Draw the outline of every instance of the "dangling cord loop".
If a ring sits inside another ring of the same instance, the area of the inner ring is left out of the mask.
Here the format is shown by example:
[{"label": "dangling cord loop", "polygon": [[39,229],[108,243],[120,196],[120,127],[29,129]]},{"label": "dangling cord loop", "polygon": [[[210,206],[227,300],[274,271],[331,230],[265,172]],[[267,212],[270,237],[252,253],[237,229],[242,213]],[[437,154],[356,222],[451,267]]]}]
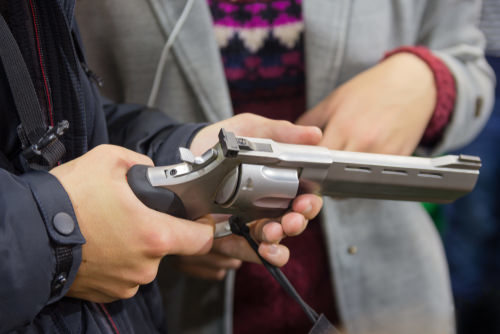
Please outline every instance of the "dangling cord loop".
[{"label": "dangling cord loop", "polygon": [[[153,108],[156,102],[164,70],[169,52],[177,36],[186,20],[189,13],[194,3],[194,0],[188,0],[178,20],[175,24],[173,29],[164,46],[162,50],[155,74],[151,91],[148,99],[147,106]],[[153,1],[151,1],[154,9],[157,10]]]},{"label": "dangling cord loop", "polygon": [[287,278],[280,269],[266,261],[258,252],[258,245],[251,236],[248,226],[246,225],[249,221],[237,215],[234,215],[229,218],[229,225],[230,223],[232,233],[244,237],[250,245],[271,275],[281,286],[300,306],[309,319],[314,325],[312,329],[309,333],[320,334],[337,334],[339,333],[327,319],[323,314],[320,315],[304,301]]}]

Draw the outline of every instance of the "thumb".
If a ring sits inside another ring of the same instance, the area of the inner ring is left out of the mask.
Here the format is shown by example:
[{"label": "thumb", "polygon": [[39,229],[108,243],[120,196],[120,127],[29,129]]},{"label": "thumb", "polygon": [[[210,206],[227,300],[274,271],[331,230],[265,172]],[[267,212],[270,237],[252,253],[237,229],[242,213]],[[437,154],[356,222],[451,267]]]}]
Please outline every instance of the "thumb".
[{"label": "thumb", "polygon": [[313,108],[307,111],[298,118],[295,124],[304,125],[312,125],[317,126],[321,128],[325,128],[324,127],[328,121],[329,117],[326,107],[326,100],[324,100],[318,104]]}]

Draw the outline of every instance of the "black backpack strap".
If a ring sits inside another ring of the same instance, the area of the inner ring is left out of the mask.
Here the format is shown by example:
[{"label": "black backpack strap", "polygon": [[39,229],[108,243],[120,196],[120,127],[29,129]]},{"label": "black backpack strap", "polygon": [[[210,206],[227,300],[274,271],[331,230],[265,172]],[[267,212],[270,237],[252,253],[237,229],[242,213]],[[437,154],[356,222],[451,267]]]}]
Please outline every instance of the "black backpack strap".
[{"label": "black backpack strap", "polygon": [[36,93],[32,80],[17,43],[8,26],[3,16],[0,14],[0,60],[3,64],[4,68],[11,91],[17,112],[21,122],[18,128],[18,134],[23,145],[23,151],[20,158],[25,161],[25,166],[34,169],[49,169],[55,166],[63,156],[66,150],[64,146],[58,138],[62,135],[69,125],[67,121],[62,121],[55,127],[46,126]]}]

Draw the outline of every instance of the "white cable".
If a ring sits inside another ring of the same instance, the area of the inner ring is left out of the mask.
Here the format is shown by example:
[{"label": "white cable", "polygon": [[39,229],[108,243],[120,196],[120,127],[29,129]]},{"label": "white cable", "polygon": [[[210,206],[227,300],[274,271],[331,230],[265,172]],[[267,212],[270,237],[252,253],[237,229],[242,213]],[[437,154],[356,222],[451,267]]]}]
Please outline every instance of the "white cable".
[{"label": "white cable", "polygon": [[147,104],[149,107],[153,107],[156,102],[161,82],[161,81],[169,51],[172,46],[188,15],[191,10],[194,0],[188,0],[182,12],[164,46],[156,70],[152,88],[149,97]]}]

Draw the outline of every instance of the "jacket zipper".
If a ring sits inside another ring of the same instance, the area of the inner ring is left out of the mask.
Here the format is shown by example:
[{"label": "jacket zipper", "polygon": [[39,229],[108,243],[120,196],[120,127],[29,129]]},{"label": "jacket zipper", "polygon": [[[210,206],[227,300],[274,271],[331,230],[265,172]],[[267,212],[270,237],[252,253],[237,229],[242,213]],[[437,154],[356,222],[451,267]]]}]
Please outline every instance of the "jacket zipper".
[{"label": "jacket zipper", "polygon": [[47,110],[50,126],[54,127],[54,119],[50,93],[48,81],[46,73],[45,68],[44,56],[42,51],[40,33],[40,27],[37,14],[36,8],[34,4],[34,0],[29,0],[29,3],[31,11],[34,26],[35,38],[36,45],[39,63],[40,68],[43,79],[44,87],[44,91],[47,101]]},{"label": "jacket zipper", "polygon": [[114,334],[120,334],[116,324],[112,318],[104,303],[99,303],[97,304],[103,314],[107,320]]}]

